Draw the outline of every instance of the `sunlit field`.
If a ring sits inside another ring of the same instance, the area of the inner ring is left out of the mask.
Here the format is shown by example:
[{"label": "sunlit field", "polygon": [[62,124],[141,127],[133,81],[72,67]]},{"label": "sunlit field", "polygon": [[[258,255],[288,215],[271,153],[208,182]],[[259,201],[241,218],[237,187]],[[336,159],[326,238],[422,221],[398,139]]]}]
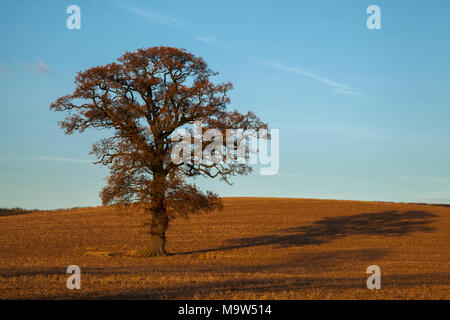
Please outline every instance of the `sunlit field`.
[{"label": "sunlit field", "polygon": [[[140,213],[100,207],[52,211],[24,211],[4,209],[0,211],[0,298],[87,299],[343,299],[450,299],[450,254],[449,247],[450,225],[450,207],[446,206],[373,202],[263,198],[225,198],[223,211],[173,221],[169,228],[167,241],[168,257],[142,258],[141,252],[149,238],[148,229],[148,217]],[[66,270],[69,265],[78,265],[81,269],[81,290],[69,290],[66,286],[67,275]],[[381,290],[369,290],[365,282],[369,276],[365,271],[369,265],[378,265],[381,269]]]}]

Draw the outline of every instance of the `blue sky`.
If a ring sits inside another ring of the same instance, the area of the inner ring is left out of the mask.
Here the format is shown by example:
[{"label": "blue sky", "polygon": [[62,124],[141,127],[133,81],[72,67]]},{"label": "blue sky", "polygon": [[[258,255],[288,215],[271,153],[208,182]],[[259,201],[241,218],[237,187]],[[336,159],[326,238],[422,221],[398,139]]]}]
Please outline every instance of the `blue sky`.
[{"label": "blue sky", "polygon": [[[161,45],[180,47],[205,58],[211,68],[220,72],[217,81],[232,81],[235,88],[230,94],[233,109],[254,111],[273,128],[280,128],[280,170],[276,176],[254,175],[234,178],[231,187],[222,182],[198,180],[198,184],[225,196],[269,196],[450,203],[450,35],[450,1],[324,1],[71,1],[0,1],[0,22],[2,43],[0,57],[0,207],[50,208],[100,205],[99,194],[108,170],[93,165],[89,152],[92,144],[101,136],[95,130],[82,135],[65,136],[57,123],[64,115],[48,111],[49,103],[74,89],[73,79],[79,70],[112,62],[126,51]],[[81,9],[81,30],[66,29],[66,7],[76,3]],[[368,30],[366,7],[376,3],[381,9],[381,30]]]}]

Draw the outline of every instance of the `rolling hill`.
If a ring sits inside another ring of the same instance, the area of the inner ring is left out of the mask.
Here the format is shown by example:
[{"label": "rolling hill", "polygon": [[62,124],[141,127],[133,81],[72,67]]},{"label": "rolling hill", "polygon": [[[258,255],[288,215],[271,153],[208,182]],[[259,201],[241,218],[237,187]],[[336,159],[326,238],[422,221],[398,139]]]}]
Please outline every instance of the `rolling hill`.
[{"label": "rolling hill", "polygon": [[[434,205],[352,201],[267,198],[223,198],[224,210],[173,221],[167,236],[167,248],[171,255],[163,258],[142,258],[139,251],[145,247],[148,237],[148,217],[141,213],[101,207],[36,212],[7,210],[0,211],[0,299],[22,298],[73,299],[84,298],[117,299],[393,299],[450,299],[450,207]],[[366,268],[372,264],[381,267],[381,290],[368,290]],[[68,290],[66,267],[77,264],[81,269],[81,290]]]}]

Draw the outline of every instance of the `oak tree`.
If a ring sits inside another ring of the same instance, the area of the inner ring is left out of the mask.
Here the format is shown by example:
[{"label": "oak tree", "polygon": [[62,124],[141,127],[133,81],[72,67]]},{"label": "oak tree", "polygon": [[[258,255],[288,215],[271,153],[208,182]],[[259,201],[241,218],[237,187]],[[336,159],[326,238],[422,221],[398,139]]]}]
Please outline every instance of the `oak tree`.
[{"label": "oak tree", "polygon": [[[69,134],[83,132],[89,128],[106,129],[108,136],[93,144],[92,153],[98,158],[95,163],[108,167],[110,172],[106,185],[100,193],[103,204],[133,204],[147,211],[151,217],[150,232],[150,243],[145,252],[146,257],[166,255],[166,232],[170,221],[179,216],[186,217],[190,214],[210,211],[220,207],[220,198],[213,192],[202,192],[191,182],[194,177],[201,176],[221,179],[229,183],[229,176],[251,173],[252,167],[245,163],[225,161],[211,163],[199,161],[194,153],[187,162],[175,163],[171,157],[175,144],[173,136],[178,128],[188,128],[196,121],[202,121],[202,131],[212,127],[223,133],[228,129],[267,129],[266,125],[253,112],[243,113],[226,109],[230,102],[227,92],[233,87],[231,83],[213,83],[210,78],[216,75],[202,58],[181,49],[170,47],[153,47],[123,54],[116,62],[79,72],[75,80],[76,87],[73,93],[59,98],[49,106],[51,110],[66,112],[66,118],[58,124]],[[199,148],[192,142],[189,148]]]}]

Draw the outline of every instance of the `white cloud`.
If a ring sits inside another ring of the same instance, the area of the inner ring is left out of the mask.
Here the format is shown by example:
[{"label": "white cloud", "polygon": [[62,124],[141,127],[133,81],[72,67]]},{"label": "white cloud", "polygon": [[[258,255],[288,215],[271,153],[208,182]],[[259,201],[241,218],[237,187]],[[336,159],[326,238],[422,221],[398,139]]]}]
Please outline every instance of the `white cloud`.
[{"label": "white cloud", "polygon": [[57,161],[74,162],[90,162],[90,160],[82,159],[67,158],[57,157],[42,156],[40,157],[35,157],[36,159],[41,160]]},{"label": "white cloud", "polygon": [[[432,176],[424,176],[404,175],[398,175],[393,177],[406,182],[412,183],[435,184],[439,184],[450,185],[450,180],[449,178]],[[450,195],[450,193],[448,192],[443,192],[447,195]]]},{"label": "white cloud", "polygon": [[[164,13],[150,8],[138,7],[133,4],[122,1],[111,0],[107,0],[106,3],[113,7],[123,10],[142,17],[146,18],[152,22],[168,26],[181,28],[186,29],[193,33],[196,32],[202,32],[199,28],[186,21]],[[216,40],[214,37],[210,36],[196,35],[195,39],[205,43],[210,43]]]},{"label": "white cloud", "polygon": [[333,91],[340,94],[344,94],[356,96],[365,96],[354,89],[348,86],[329,79],[323,77],[316,74],[305,71],[295,67],[292,67],[277,63],[259,59],[254,58],[253,60],[262,64],[282,70],[302,75],[315,80],[323,83],[331,87]]},{"label": "white cloud", "polygon": [[86,159],[66,158],[62,157],[44,156],[11,156],[13,157],[5,156],[0,157],[4,159],[19,160],[40,160],[55,161],[74,162],[83,162],[87,163],[92,161]]},{"label": "white cloud", "polygon": [[34,64],[30,65],[33,71],[41,73],[51,73],[51,72],[50,68],[42,61],[43,60],[37,59],[37,64]]},{"label": "white cloud", "polygon": [[203,42],[207,43],[208,42],[214,41],[215,39],[214,37],[210,37],[202,36],[196,35],[198,36],[195,36],[196,39]]},{"label": "white cloud", "polygon": [[108,4],[112,6],[146,18],[156,23],[173,26],[185,27],[190,25],[184,21],[174,17],[152,9],[139,7],[133,5],[122,1],[107,1]]}]

